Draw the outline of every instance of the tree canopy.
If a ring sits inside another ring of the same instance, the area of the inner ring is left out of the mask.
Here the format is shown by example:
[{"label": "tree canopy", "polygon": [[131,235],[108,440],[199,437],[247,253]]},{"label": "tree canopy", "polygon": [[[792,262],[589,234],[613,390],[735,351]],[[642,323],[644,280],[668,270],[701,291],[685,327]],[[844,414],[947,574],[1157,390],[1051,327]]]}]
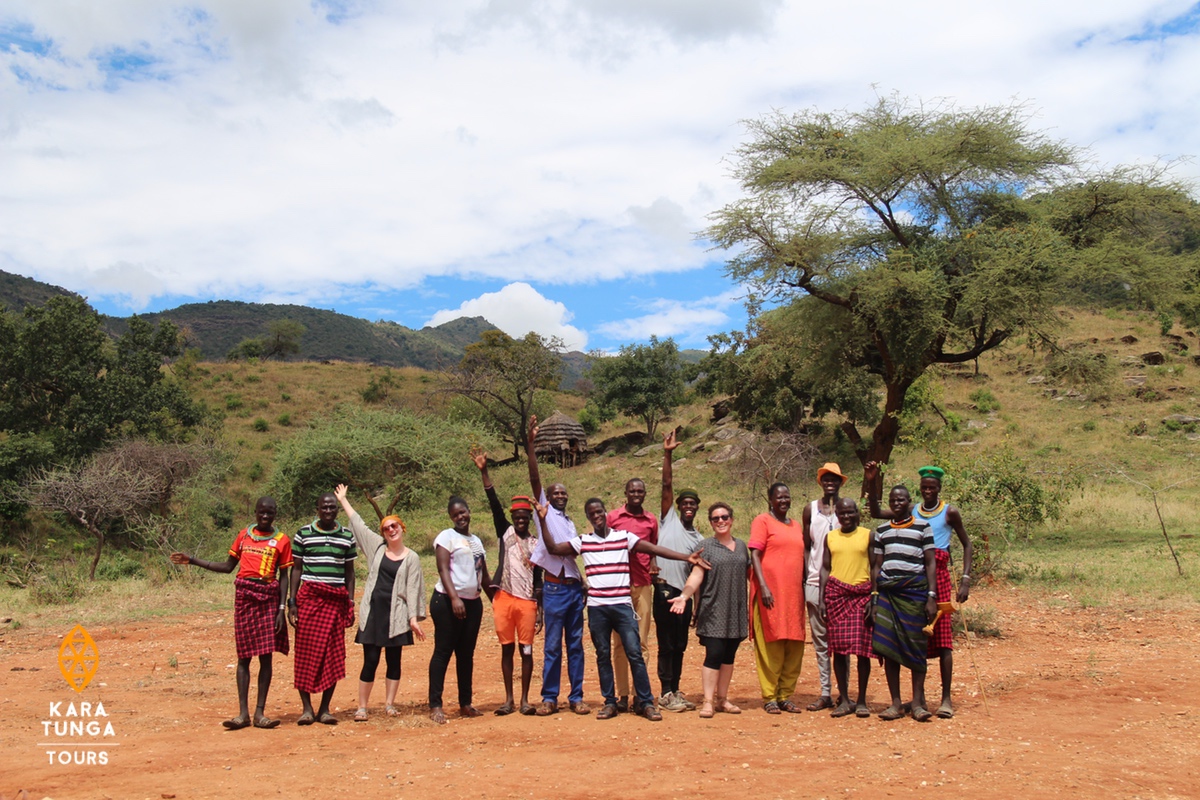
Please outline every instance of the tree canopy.
[{"label": "tree canopy", "polygon": [[659,420],[682,403],[684,392],[683,366],[676,343],[670,338],[661,341],[652,335],[648,344],[624,345],[616,356],[593,356],[588,374],[594,385],[593,397],[599,406],[614,409],[628,416],[640,418],[646,427],[648,437],[653,438]]},{"label": "tree canopy", "polygon": [[539,392],[558,388],[563,370],[561,355],[564,343],[557,337],[544,338],[533,331],[518,340],[494,329],[482,332],[479,341],[466,347],[464,357],[451,375],[447,391],[471,401],[481,412],[481,420],[513,447],[512,461],[520,457],[530,416],[535,413],[544,413],[549,409],[537,408]]},{"label": "tree canopy", "polygon": [[28,306],[20,316],[0,311],[0,350],[5,354],[0,363],[0,489],[7,505],[0,511],[12,518],[22,508],[8,499],[17,495],[11,491],[31,469],[55,463],[62,464],[86,456],[118,437],[144,437],[161,440],[177,440],[203,420],[203,410],[162,367],[168,360],[179,356],[178,329],[166,320],[155,326],[137,316],[130,318],[127,332],[114,342],[104,333],[99,316],[80,297],[53,297],[43,306]]},{"label": "tree canopy", "polygon": [[[758,420],[767,427],[795,428],[804,416],[836,412],[861,461],[887,461],[897,439],[900,414],[908,388],[932,365],[969,362],[1021,332],[1052,339],[1066,268],[1087,243],[1069,238],[1072,195],[1063,188],[1087,183],[1076,171],[1076,150],[1028,129],[1029,114],[1020,104],[963,109],[946,104],[922,105],[887,96],[862,111],[775,113],[748,123],[750,139],[734,153],[733,164],[745,196],[714,213],[706,237],[732,253],[726,272],[749,288],[752,313],[771,308],[753,320],[747,334],[716,340],[716,357],[708,363],[713,382],[749,409],[771,409]],[[874,426],[865,437],[858,426]]]}]

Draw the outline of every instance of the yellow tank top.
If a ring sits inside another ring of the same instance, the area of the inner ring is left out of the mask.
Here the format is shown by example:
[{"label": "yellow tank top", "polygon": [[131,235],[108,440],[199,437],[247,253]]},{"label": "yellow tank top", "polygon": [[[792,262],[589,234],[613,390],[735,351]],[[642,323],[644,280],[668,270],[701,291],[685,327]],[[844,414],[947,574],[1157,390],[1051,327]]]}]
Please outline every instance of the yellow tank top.
[{"label": "yellow tank top", "polygon": [[850,585],[857,585],[869,580],[869,568],[868,549],[870,537],[870,530],[861,526],[851,533],[845,533],[839,528],[830,531],[825,542],[831,556],[830,576]]}]

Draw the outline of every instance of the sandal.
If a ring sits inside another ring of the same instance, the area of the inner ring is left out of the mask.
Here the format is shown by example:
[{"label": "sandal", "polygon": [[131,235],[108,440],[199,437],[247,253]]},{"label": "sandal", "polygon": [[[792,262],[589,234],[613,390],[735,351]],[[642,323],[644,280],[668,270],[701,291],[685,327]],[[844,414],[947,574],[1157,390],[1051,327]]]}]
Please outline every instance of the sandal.
[{"label": "sandal", "polygon": [[618,715],[616,704],[605,704],[596,715],[596,720],[606,720],[614,718]]},{"label": "sandal", "polygon": [[832,710],[830,714],[831,718],[839,718],[851,715],[855,712],[854,706],[853,706],[848,703],[843,703]]},{"label": "sandal", "polygon": [[278,727],[280,724],[280,720],[276,719],[271,719],[265,716],[260,716],[255,720],[253,724],[255,728],[266,729],[272,729]]},{"label": "sandal", "polygon": [[476,718],[482,716],[482,713],[472,705],[460,706],[459,712],[459,716],[465,718]]},{"label": "sandal", "polygon": [[933,714],[925,708],[913,705],[911,709],[911,715],[914,720],[918,722],[927,722],[933,718]]},{"label": "sandal", "polygon": [[802,713],[802,709],[789,700],[784,700],[779,703],[780,710],[790,713]]},{"label": "sandal", "polygon": [[835,707],[832,698],[828,696],[821,696],[820,698],[807,706],[806,709],[811,712],[818,711]]},{"label": "sandal", "polygon": [[317,721],[325,725],[337,725],[338,721],[335,716],[328,712],[323,712],[317,717]]},{"label": "sandal", "polygon": [[764,704],[764,710],[769,714],[776,715],[781,714],[781,710],[779,704],[775,701],[769,701]]},{"label": "sandal", "polygon": [[643,705],[641,709],[639,709],[638,714],[650,721],[662,721],[662,715],[654,705],[652,702]]},{"label": "sandal", "polygon": [[712,702],[705,701],[698,712],[698,717],[705,719],[709,719],[714,717],[714,710]]},{"label": "sandal", "polygon": [[399,716],[399,711],[395,705],[391,704],[387,704],[385,707],[385,714],[390,717],[394,717]]},{"label": "sandal", "polygon": [[519,711],[520,714],[526,716],[532,716],[536,715],[537,711],[535,707],[527,703],[522,705]]},{"label": "sandal", "polygon": [[223,727],[229,730],[237,730],[251,726],[251,720],[245,716],[239,716],[222,722]]},{"label": "sandal", "polygon": [[558,713],[558,705],[556,701],[545,700],[535,709],[535,715],[541,717],[552,715]]},{"label": "sandal", "polygon": [[741,708],[728,701],[727,697],[721,697],[719,698],[715,698],[715,710],[720,713],[737,714],[741,714]]},{"label": "sandal", "polygon": [[858,718],[869,718],[871,714],[870,708],[865,704],[858,704],[855,708],[855,716]]},{"label": "sandal", "polygon": [[878,715],[880,720],[887,721],[891,721],[898,720],[906,716],[906,710],[902,707],[898,708],[894,707],[889,707]]},{"label": "sandal", "polygon": [[297,718],[297,725],[302,726],[308,726],[314,724],[316,720],[312,712],[310,711],[305,711]]},{"label": "sandal", "polygon": [[430,714],[430,718],[435,724],[444,725],[447,721],[443,709],[439,706],[431,709]]},{"label": "sandal", "polygon": [[515,706],[511,703],[507,702],[493,711],[494,715],[499,716],[504,716],[509,715],[515,712]]},{"label": "sandal", "polygon": [[364,722],[368,720],[368,710],[364,707],[359,707],[353,715],[353,721],[358,722]]}]

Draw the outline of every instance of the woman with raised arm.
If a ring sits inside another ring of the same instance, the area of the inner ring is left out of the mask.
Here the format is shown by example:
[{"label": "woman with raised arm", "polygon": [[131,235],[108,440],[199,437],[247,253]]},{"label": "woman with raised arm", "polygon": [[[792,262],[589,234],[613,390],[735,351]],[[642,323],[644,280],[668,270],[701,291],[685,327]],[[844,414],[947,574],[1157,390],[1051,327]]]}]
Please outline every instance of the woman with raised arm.
[{"label": "woman with raised arm", "polygon": [[382,651],[386,661],[385,714],[395,716],[398,712],[394,704],[401,676],[402,648],[426,637],[419,622],[425,618],[424,581],[418,555],[404,545],[405,526],[399,516],[390,515],[383,518],[380,525],[381,535],[369,529],[347,500],[347,485],[336,486],[335,496],[348,517],[356,543],[368,562],[368,574],[359,611],[359,624],[354,641],[363,647],[364,662],[361,670],[355,721],[365,721],[368,717],[368,705]]},{"label": "woman with raised arm", "polygon": [[732,536],[733,512],[730,506],[718,501],[708,508],[709,521],[715,535],[702,541],[696,552],[712,566],[708,572],[699,567],[693,567],[682,592],[670,601],[672,613],[683,615],[693,595],[697,598],[696,631],[706,650],[702,670],[702,684],[704,701],[699,713],[701,718],[712,718],[715,712],[739,713],[740,709],[727,699],[736,653],[740,643],[748,634],[747,580],[750,567],[750,553],[745,543]]}]

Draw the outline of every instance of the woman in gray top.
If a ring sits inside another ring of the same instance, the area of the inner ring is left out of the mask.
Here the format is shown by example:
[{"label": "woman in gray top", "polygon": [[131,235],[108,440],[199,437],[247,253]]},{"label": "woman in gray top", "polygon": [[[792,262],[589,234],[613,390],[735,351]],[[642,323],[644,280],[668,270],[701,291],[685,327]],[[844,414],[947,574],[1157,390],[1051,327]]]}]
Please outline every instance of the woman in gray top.
[{"label": "woman in gray top", "polygon": [[348,516],[357,546],[367,559],[369,570],[358,615],[359,624],[355,639],[364,649],[364,662],[360,677],[357,709],[353,720],[364,721],[368,718],[367,708],[382,650],[386,659],[385,713],[392,717],[398,714],[394,704],[401,675],[401,647],[426,638],[419,621],[426,617],[423,576],[418,555],[404,545],[405,526],[398,516],[385,516],[381,522],[382,536],[369,529],[347,500],[347,485],[338,485],[334,494]]},{"label": "woman in gray top", "polygon": [[745,543],[732,535],[733,511],[727,503],[717,502],[708,508],[709,522],[716,536],[703,540],[698,551],[712,566],[711,570],[693,569],[680,596],[671,601],[671,611],[682,615],[690,597],[697,597],[696,627],[700,640],[707,650],[701,671],[704,701],[698,716],[711,719],[715,712],[740,713],[740,709],[727,699],[734,661],[739,644],[748,636],[748,575],[751,564],[749,551]]}]

